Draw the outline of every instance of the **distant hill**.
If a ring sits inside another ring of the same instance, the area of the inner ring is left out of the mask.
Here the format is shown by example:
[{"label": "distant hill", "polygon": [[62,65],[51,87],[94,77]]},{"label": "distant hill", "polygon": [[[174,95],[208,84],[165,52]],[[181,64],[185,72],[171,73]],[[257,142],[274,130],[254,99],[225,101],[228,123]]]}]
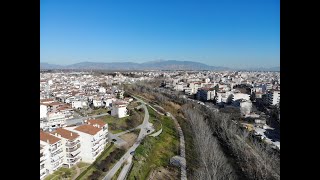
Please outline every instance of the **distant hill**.
[{"label": "distant hill", "polygon": [[214,66],[210,66],[202,63],[190,61],[165,60],[159,60],[155,61],[151,61],[142,63],[124,62],[112,62],[108,63],[98,62],[82,62],[64,66],[45,63],[40,63],[40,69],[64,69],[87,70],[142,70],[213,70],[220,71],[227,70],[233,70],[256,71],[280,71],[280,67],[264,68],[257,68],[237,69],[233,69],[225,67]]},{"label": "distant hill", "polygon": [[95,62],[83,62],[64,66],[45,63],[41,63],[40,66],[41,69],[82,69],[105,70],[227,70],[230,68],[211,66],[201,63],[189,61],[166,60],[161,60],[159,61],[151,61],[143,63],[123,62],[113,62],[109,63]]},{"label": "distant hill", "polygon": [[60,69],[64,67],[60,65],[56,65],[47,63],[40,63],[40,69]]},{"label": "distant hill", "polygon": [[278,67],[264,68],[251,68],[248,70],[255,71],[280,71],[280,67],[278,65]]}]

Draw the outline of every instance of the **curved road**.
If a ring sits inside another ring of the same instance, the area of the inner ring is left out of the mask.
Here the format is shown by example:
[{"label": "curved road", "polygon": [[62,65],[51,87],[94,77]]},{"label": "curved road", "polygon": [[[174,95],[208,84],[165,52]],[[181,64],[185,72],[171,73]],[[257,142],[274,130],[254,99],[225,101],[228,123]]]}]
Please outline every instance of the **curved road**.
[{"label": "curved road", "polygon": [[[171,117],[172,118],[174,122],[177,127],[180,139],[180,157],[182,158],[181,165],[181,180],[187,180],[186,164],[185,153],[185,141],[183,132],[178,122],[174,116],[169,113],[167,113],[169,117]],[[165,115],[154,108],[149,104],[146,104],[150,107],[156,112],[161,115]],[[143,101],[142,100],[132,95],[135,98],[141,101]]]},{"label": "curved road", "polygon": [[104,176],[103,180],[109,180],[112,178],[122,165],[129,157],[132,158],[132,156],[130,153],[136,149],[140,144],[144,137],[151,133],[152,133],[152,131],[148,133],[147,134],[147,129],[152,129],[151,125],[149,122],[149,113],[147,108],[144,102],[139,99],[136,99],[141,102],[145,112],[144,120],[140,127],[141,127],[141,129],[138,137],[136,141],[133,145],[122,157],[113,167],[111,170],[109,170],[105,177]]}]

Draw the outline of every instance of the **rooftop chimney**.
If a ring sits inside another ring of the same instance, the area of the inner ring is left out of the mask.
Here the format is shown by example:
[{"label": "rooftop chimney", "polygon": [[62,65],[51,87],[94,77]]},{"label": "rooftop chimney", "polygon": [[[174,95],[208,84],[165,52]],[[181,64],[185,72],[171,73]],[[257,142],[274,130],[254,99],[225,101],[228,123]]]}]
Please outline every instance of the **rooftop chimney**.
[{"label": "rooftop chimney", "polygon": [[72,132],[71,131],[70,136],[72,136]]}]

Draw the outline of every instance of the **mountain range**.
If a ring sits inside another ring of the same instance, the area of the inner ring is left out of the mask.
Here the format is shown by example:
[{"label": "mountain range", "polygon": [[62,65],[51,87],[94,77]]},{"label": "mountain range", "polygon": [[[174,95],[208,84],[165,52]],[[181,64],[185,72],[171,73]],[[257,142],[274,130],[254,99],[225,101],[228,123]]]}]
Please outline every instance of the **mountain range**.
[{"label": "mountain range", "polygon": [[[218,71],[227,70],[236,70],[231,68],[216,66],[212,66],[197,62],[189,61],[166,60],[160,60],[156,61],[151,61],[142,63],[124,62],[112,62],[108,63],[100,62],[82,62],[69,65],[58,65],[46,63],[40,63],[40,70],[49,69],[64,69],[87,70],[142,70],[214,70]],[[257,70],[264,71],[279,71],[281,67],[276,67],[272,68],[256,68]],[[256,69],[246,69],[254,71]]]}]

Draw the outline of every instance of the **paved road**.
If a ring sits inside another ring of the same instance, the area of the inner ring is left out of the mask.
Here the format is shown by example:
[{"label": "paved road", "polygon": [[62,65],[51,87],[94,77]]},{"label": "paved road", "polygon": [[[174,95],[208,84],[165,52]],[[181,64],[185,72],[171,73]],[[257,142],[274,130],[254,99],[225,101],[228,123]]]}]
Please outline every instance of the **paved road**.
[{"label": "paved road", "polygon": [[103,179],[104,180],[109,180],[112,178],[122,165],[128,158],[132,158],[132,155],[129,153],[135,150],[140,144],[143,139],[146,136],[151,133],[152,133],[152,131],[148,133],[147,134],[147,129],[151,129],[152,128],[150,123],[149,122],[149,113],[147,108],[144,102],[137,98],[136,99],[142,103],[142,106],[144,109],[145,114],[143,123],[141,125],[141,129],[138,137],[136,141],[133,145],[122,157],[113,167],[106,175]]},{"label": "paved road", "polygon": [[87,119],[94,118],[105,116],[110,114],[107,113],[105,113],[103,114],[90,116],[84,117],[79,118],[71,119],[66,120],[66,124],[67,126],[72,125],[81,124],[84,122],[82,121]]},{"label": "paved road", "polygon": [[180,139],[180,156],[182,157],[181,164],[181,180],[187,180],[186,164],[185,153],[185,144],[184,135],[182,130],[178,122],[174,116],[172,116],[169,112],[168,114],[174,121],[177,127]]},{"label": "paved road", "polygon": [[111,143],[112,139],[113,139],[117,140],[113,143],[118,147],[123,146],[123,145],[127,144],[127,142],[120,138],[116,135],[109,132],[108,133],[108,138]]},{"label": "paved road", "polygon": [[[185,153],[185,142],[183,132],[178,122],[174,116],[173,117],[170,113],[166,113],[174,120],[174,122],[177,127],[180,139],[180,155],[182,159],[181,164],[181,180],[187,180],[186,164]],[[149,104],[146,104],[158,113],[162,115],[164,115],[164,114],[158,111]],[[137,99],[139,98],[134,97]],[[209,108],[208,105],[207,107]]]},{"label": "paved road", "polygon": [[126,164],[123,166],[123,168],[118,177],[117,180],[125,180],[127,176],[129,171],[133,164],[132,161],[132,156],[130,156],[127,160]]}]

